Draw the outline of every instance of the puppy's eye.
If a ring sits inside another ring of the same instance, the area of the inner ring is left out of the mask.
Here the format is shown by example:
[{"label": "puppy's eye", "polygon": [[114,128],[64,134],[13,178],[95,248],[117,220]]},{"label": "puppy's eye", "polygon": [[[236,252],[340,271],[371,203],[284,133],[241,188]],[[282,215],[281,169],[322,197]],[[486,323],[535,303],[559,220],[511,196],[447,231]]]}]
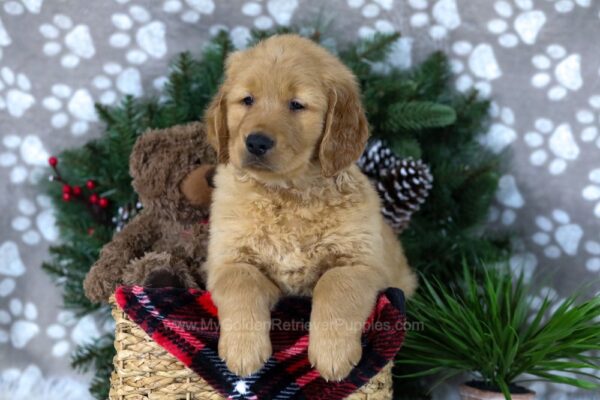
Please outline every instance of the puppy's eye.
[{"label": "puppy's eye", "polygon": [[253,105],[254,102],[254,98],[251,96],[247,96],[242,99],[242,104],[249,106]]},{"label": "puppy's eye", "polygon": [[305,108],[304,105],[297,101],[293,100],[289,102],[289,109],[292,111],[297,111],[301,110]]}]

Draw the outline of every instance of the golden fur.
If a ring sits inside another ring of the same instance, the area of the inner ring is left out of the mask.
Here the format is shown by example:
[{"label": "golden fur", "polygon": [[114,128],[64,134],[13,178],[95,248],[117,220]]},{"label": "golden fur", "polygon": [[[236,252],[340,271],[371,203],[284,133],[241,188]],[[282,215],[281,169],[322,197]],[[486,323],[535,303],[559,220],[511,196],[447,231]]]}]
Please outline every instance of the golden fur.
[{"label": "golden fur", "polygon": [[[272,353],[268,333],[271,308],[282,295],[313,295],[309,345],[309,358],[325,379],[336,380],[344,378],[361,358],[360,336],[364,322],[371,311],[378,292],[390,286],[399,287],[409,296],[414,292],[417,282],[406,261],[400,244],[380,214],[380,200],[368,180],[354,164],[362,152],[368,136],[368,127],[354,76],[339,60],[312,42],[294,35],[279,35],[266,40],[249,50],[232,54],[227,62],[225,81],[205,116],[208,139],[216,147],[220,163],[215,178],[208,255],[206,265],[207,285],[219,310],[221,326],[219,353],[233,372],[244,376],[258,370]],[[245,140],[250,133],[259,131],[275,140],[275,146],[259,159],[246,151]],[[300,110],[291,110],[289,101],[296,101],[305,107]],[[250,96],[253,102],[247,106],[244,99]]]}]

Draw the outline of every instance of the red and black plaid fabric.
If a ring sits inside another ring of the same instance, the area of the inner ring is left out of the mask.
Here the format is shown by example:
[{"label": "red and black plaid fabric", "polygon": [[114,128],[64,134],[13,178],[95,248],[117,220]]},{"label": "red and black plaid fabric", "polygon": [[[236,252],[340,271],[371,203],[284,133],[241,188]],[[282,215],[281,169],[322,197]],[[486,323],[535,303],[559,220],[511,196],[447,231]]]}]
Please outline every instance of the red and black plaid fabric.
[{"label": "red and black plaid fabric", "polygon": [[290,399],[323,400],[343,399],[362,386],[381,370],[396,354],[400,348],[405,336],[404,296],[401,290],[391,288],[380,294],[373,312],[366,322],[362,337],[363,353],[361,360],[346,379],[340,382],[326,382],[315,369],[311,368],[307,355],[308,341],[308,324],[310,320],[311,302],[310,298],[294,297],[282,299],[272,313],[272,326],[270,334],[274,353],[260,371],[249,377],[239,377],[230,372],[218,355],[219,328],[216,308],[207,291],[166,288],[154,289],[135,286],[118,288],[116,294],[117,303],[125,313],[158,343],[229,399],[261,399],[284,400]]}]

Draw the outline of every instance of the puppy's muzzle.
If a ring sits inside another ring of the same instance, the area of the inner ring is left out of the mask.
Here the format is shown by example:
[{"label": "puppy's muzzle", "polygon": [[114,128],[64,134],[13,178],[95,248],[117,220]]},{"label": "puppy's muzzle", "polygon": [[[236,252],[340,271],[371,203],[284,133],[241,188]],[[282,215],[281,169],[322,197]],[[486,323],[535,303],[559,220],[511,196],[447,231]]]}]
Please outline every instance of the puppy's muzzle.
[{"label": "puppy's muzzle", "polygon": [[254,132],[249,135],[246,139],[246,148],[249,153],[254,155],[258,157],[265,155],[268,151],[274,147],[275,141],[263,133],[261,132]]}]

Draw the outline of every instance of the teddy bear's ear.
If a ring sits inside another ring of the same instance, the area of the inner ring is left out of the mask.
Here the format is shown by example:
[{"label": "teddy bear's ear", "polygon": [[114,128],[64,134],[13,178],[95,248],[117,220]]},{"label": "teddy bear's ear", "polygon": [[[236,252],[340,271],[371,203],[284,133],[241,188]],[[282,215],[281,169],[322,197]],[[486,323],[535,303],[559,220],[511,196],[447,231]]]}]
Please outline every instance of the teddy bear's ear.
[{"label": "teddy bear's ear", "polygon": [[166,172],[163,166],[161,169],[159,158],[164,158],[162,151],[167,143],[165,133],[158,131],[146,133],[139,137],[132,150],[129,161],[129,166],[130,174],[133,179],[132,184],[137,193],[146,198],[159,196],[166,184],[168,170]]},{"label": "teddy bear's ear", "polygon": [[216,160],[216,155],[214,151],[206,142],[206,134],[202,123],[195,122],[189,124],[176,126],[166,129],[147,132],[137,139],[130,156],[130,174],[133,179],[133,185],[138,194],[146,199],[153,198],[167,194],[175,196],[174,191],[179,192],[178,186],[183,178],[194,168],[202,164],[213,164]]}]

